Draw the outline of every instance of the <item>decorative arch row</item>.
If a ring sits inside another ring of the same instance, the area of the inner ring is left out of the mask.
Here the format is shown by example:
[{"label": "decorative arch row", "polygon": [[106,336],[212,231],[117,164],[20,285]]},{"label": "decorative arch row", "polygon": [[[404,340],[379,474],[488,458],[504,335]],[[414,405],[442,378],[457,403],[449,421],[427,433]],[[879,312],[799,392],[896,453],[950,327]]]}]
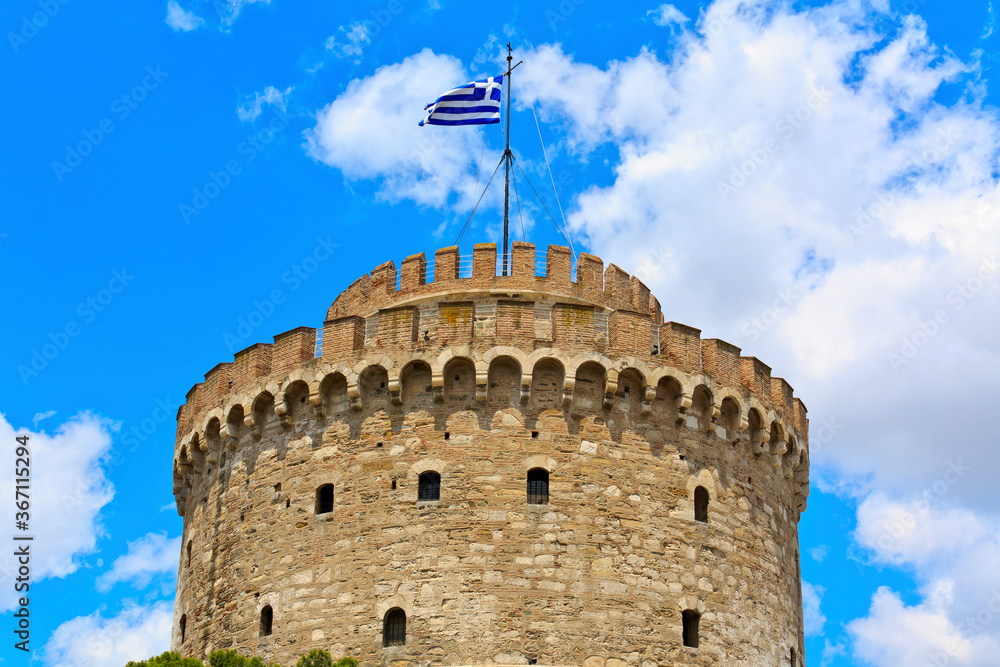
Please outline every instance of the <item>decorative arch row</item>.
[{"label": "decorative arch row", "polygon": [[743,389],[718,385],[702,374],[688,374],[670,367],[650,367],[637,358],[626,357],[616,360],[591,352],[572,355],[556,348],[543,348],[527,353],[516,347],[497,346],[478,356],[466,347],[449,348],[439,355],[413,354],[399,362],[384,356],[364,360],[352,367],[326,364],[317,370],[295,370],[281,381],[271,380],[250,393],[233,397],[226,406],[214,408],[204,417],[201,425],[182,439],[174,469],[178,474],[201,458],[207,466],[218,464],[221,452],[235,450],[238,438],[246,434],[260,438],[264,425],[272,421],[286,427],[313,415],[326,416],[364,409],[389,409],[394,405],[428,409],[439,403],[469,404],[474,402],[575,410],[622,409],[640,420],[652,417],[708,432],[734,443],[743,438],[755,455],[771,455],[775,467],[800,483],[806,483],[808,453],[776,410],[767,408],[754,396],[745,397]]}]

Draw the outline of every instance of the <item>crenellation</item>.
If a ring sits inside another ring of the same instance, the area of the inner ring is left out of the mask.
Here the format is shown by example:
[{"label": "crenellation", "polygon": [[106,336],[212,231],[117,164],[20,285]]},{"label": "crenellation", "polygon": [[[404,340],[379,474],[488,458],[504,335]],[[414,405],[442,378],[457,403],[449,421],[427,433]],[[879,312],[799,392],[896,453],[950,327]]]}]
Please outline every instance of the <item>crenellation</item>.
[{"label": "crenellation", "polygon": [[807,410],[805,405],[798,397],[793,398],[794,416],[794,422],[797,431],[803,439],[806,446],[808,445],[808,425],[809,421],[807,417]]},{"label": "crenellation", "polygon": [[702,369],[700,330],[689,326],[674,322],[666,322],[660,326],[660,353],[665,363],[689,372]]},{"label": "crenellation", "polygon": [[401,267],[401,275],[400,292],[406,292],[414,290],[426,284],[427,272],[427,263],[424,252],[414,255],[412,255],[403,260]]},{"label": "crenellation", "polygon": [[497,250],[496,243],[479,243],[473,245],[473,263],[472,276],[477,283],[485,281],[490,282],[496,277],[497,269]]},{"label": "crenellation", "polygon": [[234,355],[233,372],[233,393],[240,393],[256,383],[260,378],[269,374],[271,370],[272,354],[272,344],[258,343],[245,348]]},{"label": "crenellation", "polygon": [[546,259],[545,290],[569,289],[572,284],[572,256],[569,247],[550,245],[547,250]]},{"label": "crenellation", "polygon": [[706,339],[701,341],[702,361],[705,373],[721,384],[734,386],[740,384],[740,373],[741,365],[740,348],[719,339]]},{"label": "crenellation", "polygon": [[369,300],[367,304],[369,309],[378,309],[386,306],[392,302],[396,292],[396,270],[394,262],[390,261],[382,264],[375,268],[371,273]]},{"label": "crenellation", "polygon": [[631,309],[630,275],[612,263],[605,269],[604,282],[604,296],[608,307],[614,310],[622,309],[627,310]]},{"label": "crenellation", "polygon": [[305,361],[314,357],[316,342],[316,329],[304,326],[296,328],[275,336],[273,340],[271,371],[278,372],[295,367]]},{"label": "crenellation", "polygon": [[535,245],[532,243],[514,241],[511,247],[511,270],[510,275],[527,284],[533,283],[535,278]]},{"label": "crenellation", "polygon": [[644,284],[636,277],[632,276],[630,279],[629,290],[630,292],[631,310],[648,315],[652,312],[650,309],[650,301],[651,293],[648,287]]},{"label": "crenellation", "polygon": [[585,253],[580,253],[577,260],[577,284],[581,291],[583,297],[595,302],[603,301],[604,291],[604,270],[603,261],[598,257]]},{"label": "crenellation", "polygon": [[459,250],[458,246],[452,246],[437,250],[435,254],[434,277],[433,281],[435,288],[446,287],[448,283],[459,279],[460,266],[459,261]]},{"label": "crenellation", "polygon": [[741,383],[746,388],[763,403],[765,407],[770,408],[773,404],[771,396],[771,368],[755,357],[741,357],[740,373]]},{"label": "crenellation", "polygon": [[793,389],[783,378],[771,377],[771,395],[773,404],[775,409],[790,421],[794,419],[794,410],[792,402]]},{"label": "crenellation", "polygon": [[[436,251],[432,277],[423,253],[402,260],[397,290],[395,264],[389,261],[351,284],[327,310],[319,359],[315,358],[316,330],[303,326],[242,350],[208,372],[179,410],[173,477],[176,504],[196,556],[180,567],[172,648],[199,657],[222,645],[288,664],[313,647],[356,656],[364,667],[455,666],[500,663],[633,667],[784,663],[791,645],[802,655],[801,598],[797,588],[797,523],[808,496],[808,419],[804,405],[770,368],[726,341],[700,338],[700,330],[663,319],[660,304],[641,281],[589,254],[579,255],[574,283],[570,250],[550,246],[541,278],[533,243],[513,243],[510,276],[498,275],[496,244],[476,244],[469,275],[456,246]],[[382,618],[394,606],[406,611],[408,639],[401,646],[381,647]],[[700,648],[681,647],[681,617],[685,609],[701,612]],[[537,468],[549,475],[545,503],[526,502],[526,479]],[[439,500],[418,498],[423,472],[439,472]],[[273,608],[274,635],[259,636],[259,617],[265,603]],[[319,489],[332,484],[332,511],[319,512]],[[698,492],[711,498],[706,521],[697,518]],[[188,623],[183,644],[177,628],[182,613]]]},{"label": "crenellation", "polygon": [[364,345],[364,334],[365,320],[358,316],[349,316],[325,322],[322,347],[322,359],[335,359],[340,358],[354,351],[362,349]]}]

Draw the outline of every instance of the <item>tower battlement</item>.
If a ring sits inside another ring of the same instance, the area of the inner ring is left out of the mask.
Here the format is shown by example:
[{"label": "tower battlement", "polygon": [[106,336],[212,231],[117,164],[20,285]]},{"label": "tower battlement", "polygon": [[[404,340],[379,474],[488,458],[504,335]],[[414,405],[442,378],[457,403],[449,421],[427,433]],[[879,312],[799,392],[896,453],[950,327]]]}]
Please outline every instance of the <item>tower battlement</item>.
[{"label": "tower battlement", "polygon": [[[768,366],[726,341],[701,338],[699,329],[664,320],[660,304],[640,280],[592,255],[581,254],[574,267],[569,249],[552,245],[538,258],[533,243],[513,243],[510,276],[498,275],[496,244],[476,244],[470,263],[453,247],[437,250],[432,264],[421,254],[380,265],[348,286],[329,307],[322,331],[302,326],[247,348],[209,371],[180,408],[172,474],[178,511],[184,518],[189,562],[181,567],[174,648],[243,648],[279,657],[289,655],[289,643],[357,655],[367,664],[436,659],[443,665],[528,661],[541,655],[551,664],[582,664],[591,658],[647,667],[643,651],[657,664],[706,664],[673,647],[680,611],[693,610],[713,618],[718,664],[727,664],[724,637],[745,621],[768,645],[740,651],[769,665],[790,647],[802,652],[796,523],[808,496],[808,421],[806,407]],[[595,613],[615,628],[614,597],[598,602],[593,595],[625,594],[628,625],[654,607],[671,626],[649,651],[611,634],[592,637],[584,625],[559,651],[547,645],[518,600],[548,601],[571,627]],[[391,607],[422,615],[426,630],[479,617],[495,634],[454,629],[436,654],[423,639],[406,648],[377,649],[377,625]],[[244,627],[266,605],[285,625],[285,644]],[[523,500],[524,474],[545,469],[548,500],[542,510]],[[716,519],[711,534],[694,532],[695,488],[710,496]],[[441,505],[419,505],[417,478],[427,470],[439,475]],[[438,566],[456,567],[464,584],[428,574],[416,543],[425,544]],[[329,484],[331,511],[320,512],[319,488]],[[472,602],[492,608],[489,622],[468,609]],[[440,540],[416,538],[418,531],[444,530]],[[491,595],[487,580],[514,587]],[[329,615],[302,610],[299,599]],[[696,545],[682,557],[675,544]],[[522,638],[507,652],[511,632]]]}]

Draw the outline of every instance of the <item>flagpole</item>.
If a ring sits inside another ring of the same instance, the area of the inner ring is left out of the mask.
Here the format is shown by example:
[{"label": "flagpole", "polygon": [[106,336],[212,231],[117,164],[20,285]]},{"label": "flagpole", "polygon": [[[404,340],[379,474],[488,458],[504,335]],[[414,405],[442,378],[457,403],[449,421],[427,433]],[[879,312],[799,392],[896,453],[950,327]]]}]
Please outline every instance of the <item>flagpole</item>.
[{"label": "flagpole", "polygon": [[507,276],[509,259],[508,246],[509,198],[509,180],[511,156],[510,145],[510,105],[511,95],[512,49],[510,43],[507,43],[508,51],[507,61],[508,65],[506,86],[507,90],[506,130],[505,134],[506,144],[504,155],[505,175],[503,242],[503,276]]}]

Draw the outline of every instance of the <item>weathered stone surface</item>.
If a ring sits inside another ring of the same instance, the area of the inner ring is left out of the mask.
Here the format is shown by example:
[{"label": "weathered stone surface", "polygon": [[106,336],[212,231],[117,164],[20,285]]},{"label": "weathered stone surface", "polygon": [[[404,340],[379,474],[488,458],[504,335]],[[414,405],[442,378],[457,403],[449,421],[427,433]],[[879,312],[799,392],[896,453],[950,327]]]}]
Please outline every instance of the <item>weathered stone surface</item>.
[{"label": "weathered stone surface", "polygon": [[[350,286],[330,307],[320,357],[306,358],[315,330],[300,328],[238,354],[234,363],[217,365],[190,393],[179,414],[173,485],[184,528],[172,649],[202,658],[216,648],[233,648],[288,664],[315,647],[359,658],[364,666],[529,664],[640,667],[687,665],[787,665],[791,647],[803,655],[797,524],[808,493],[807,419],[804,406],[766,366],[723,341],[699,341],[697,329],[663,322],[658,303],[638,281],[611,265],[602,290],[600,259],[584,256],[574,283],[567,251],[549,249],[547,276],[535,276],[527,244],[515,244],[513,276],[494,276],[495,246],[479,245],[472,278],[458,278],[457,249],[439,250],[431,277],[421,256],[407,259],[398,292],[391,262]],[[406,644],[382,648],[382,619],[394,607],[406,611]],[[527,503],[527,474],[537,467],[549,472],[548,504]],[[682,611],[701,612],[699,649],[682,646]],[[425,472],[440,473],[440,499],[418,500],[419,478]],[[708,522],[695,521],[695,488],[709,492]],[[261,637],[261,611],[273,608],[273,634]],[[320,490],[333,486],[332,512],[320,504]]]}]

